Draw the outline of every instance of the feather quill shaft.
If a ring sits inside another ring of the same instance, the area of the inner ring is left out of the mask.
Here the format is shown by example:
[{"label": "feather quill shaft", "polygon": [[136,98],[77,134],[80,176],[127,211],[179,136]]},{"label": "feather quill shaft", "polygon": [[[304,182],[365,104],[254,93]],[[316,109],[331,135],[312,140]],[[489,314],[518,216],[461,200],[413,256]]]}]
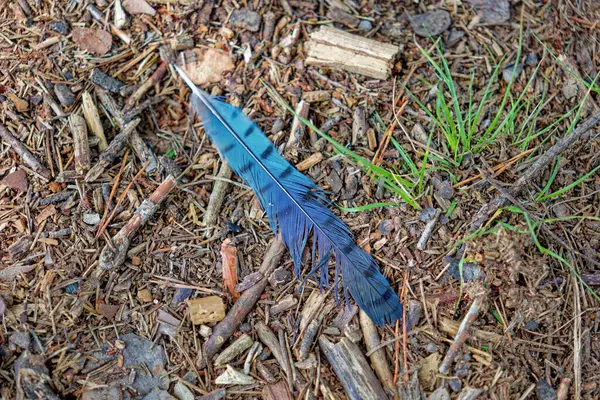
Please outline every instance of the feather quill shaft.
[{"label": "feather quill shaft", "polygon": [[398,297],[378,268],[376,261],[356,244],[348,227],[326,207],[327,202],[324,191],[296,169],[278,153],[275,147],[255,123],[245,116],[240,109],[223,102],[205,93],[196,86],[182,69],[174,67],[192,91],[191,101],[194,111],[200,115],[206,131],[215,144],[219,152],[229,165],[252,189],[267,215],[271,229],[276,233],[280,232],[293,260],[296,275],[300,277],[302,254],[311,233],[313,266],[309,275],[314,274],[321,286],[330,287],[328,269],[330,258],[335,255],[334,286],[341,279],[345,294],[349,293],[358,305],[378,326],[394,322],[402,317],[402,307]]}]

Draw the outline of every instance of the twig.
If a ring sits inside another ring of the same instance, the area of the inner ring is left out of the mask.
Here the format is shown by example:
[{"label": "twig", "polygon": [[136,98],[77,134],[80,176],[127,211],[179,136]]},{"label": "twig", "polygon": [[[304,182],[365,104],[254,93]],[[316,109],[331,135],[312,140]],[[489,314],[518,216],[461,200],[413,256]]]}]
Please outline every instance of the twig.
[{"label": "twig", "polygon": [[174,177],[169,175],[153,193],[149,198],[143,201],[127,224],[112,238],[112,246],[108,244],[105,246],[100,255],[99,264],[100,268],[105,270],[115,268],[123,263],[132,237],[146,222],[154,213],[165,199],[169,193],[176,185],[176,181]]},{"label": "twig", "polygon": [[[393,382],[393,376],[389,368],[387,357],[384,349],[378,349],[369,356],[374,370],[380,381],[387,390],[391,391],[397,398],[396,389]],[[368,352],[376,348],[380,345],[380,338],[376,326],[363,310],[359,310],[359,315],[360,323],[363,333],[363,338]]]},{"label": "twig", "polygon": [[96,105],[95,105],[89,92],[85,91],[82,96],[82,108],[84,116],[87,122],[89,128],[95,136],[99,138],[98,150],[103,151],[108,147],[108,143],[104,133],[104,131],[98,112]]},{"label": "twig", "polygon": [[427,246],[427,243],[430,237],[441,214],[441,210],[437,209],[436,208],[435,213],[427,223],[419,240],[416,247],[420,250],[424,250]]},{"label": "twig", "polygon": [[199,369],[203,367],[213,358],[223,345],[235,331],[253,308],[267,286],[269,274],[278,266],[285,250],[285,246],[281,237],[278,235],[271,245],[265,256],[264,260],[259,270],[263,277],[259,282],[242,293],[240,297],[223,320],[216,325],[213,329],[213,333],[204,345],[203,358],[198,364]]},{"label": "twig", "polygon": [[456,356],[462,346],[466,341],[469,335],[469,330],[472,324],[476,319],[483,304],[485,296],[483,295],[476,296],[467,313],[461,323],[457,333],[439,368],[439,372],[443,374],[448,374]]},{"label": "twig", "polygon": [[[226,162],[223,162],[216,177],[223,179],[214,179],[213,188],[209,198],[209,202],[204,215],[203,222],[204,225],[210,228],[216,223],[216,222],[230,185],[229,181],[232,175],[232,171]],[[206,236],[210,236],[211,228],[206,232]]]},{"label": "twig", "polygon": [[84,174],[90,169],[90,154],[87,128],[85,119],[79,115],[75,114],[71,114],[68,119],[69,123],[69,127],[73,136],[73,145],[75,169],[79,174]]},{"label": "twig", "polygon": [[96,164],[90,169],[85,177],[85,182],[91,182],[97,179],[104,171],[117,157],[125,147],[129,137],[139,123],[140,119],[135,119],[124,126],[119,134],[115,136],[107,148],[101,154]]},{"label": "twig", "polygon": [[143,83],[139,87],[127,100],[123,109],[121,113],[125,114],[130,111],[149,89],[156,85],[164,76],[167,70],[168,65],[166,62],[162,62],[159,66],[149,78]]},{"label": "twig", "polygon": [[[521,190],[527,185],[546,167],[552,164],[553,160],[583,136],[587,131],[591,129],[600,122],[600,113],[597,113],[587,119],[582,123],[569,135],[562,138],[536,160],[524,173],[517,181],[510,192],[513,197],[516,197]],[[470,226],[471,230],[476,230],[484,225],[489,215],[493,214],[500,208],[505,206],[509,200],[502,193],[490,202],[486,204],[480,209],[472,220]]]},{"label": "twig", "polygon": [[50,178],[50,173],[37,159],[18,139],[13,136],[3,124],[0,124],[0,136],[23,160],[28,166],[41,175],[45,178]]}]

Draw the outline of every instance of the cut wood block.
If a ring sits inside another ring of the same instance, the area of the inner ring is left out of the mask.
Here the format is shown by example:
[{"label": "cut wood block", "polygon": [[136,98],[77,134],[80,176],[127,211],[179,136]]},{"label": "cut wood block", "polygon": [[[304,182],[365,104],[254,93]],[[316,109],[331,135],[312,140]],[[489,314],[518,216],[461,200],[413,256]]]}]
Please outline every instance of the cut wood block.
[{"label": "cut wood block", "polygon": [[221,321],[226,315],[225,305],[222,299],[217,296],[209,296],[207,297],[188,300],[188,305],[189,307],[191,320],[193,324],[198,325],[213,322]]},{"label": "cut wood block", "polygon": [[306,64],[337,68],[374,78],[383,80],[388,78],[391,72],[391,64],[398,51],[398,47],[391,44],[383,43],[329,27],[324,26],[310,35],[310,40],[306,45],[308,56],[306,60]]}]

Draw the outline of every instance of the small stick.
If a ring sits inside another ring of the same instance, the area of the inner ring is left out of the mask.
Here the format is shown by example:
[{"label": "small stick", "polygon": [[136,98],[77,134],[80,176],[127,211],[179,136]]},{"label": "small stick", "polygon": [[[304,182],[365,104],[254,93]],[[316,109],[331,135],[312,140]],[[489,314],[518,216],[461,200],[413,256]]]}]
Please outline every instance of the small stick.
[{"label": "small stick", "polygon": [[107,148],[101,154],[96,164],[90,169],[85,177],[85,182],[91,182],[97,179],[112,162],[114,161],[124,148],[130,136],[140,121],[139,119],[135,119],[123,127],[121,132],[116,136],[113,139]]},{"label": "small stick", "polygon": [[571,379],[569,378],[563,378],[560,383],[557,392],[557,400],[565,400],[568,398],[569,392],[569,388],[571,383]]},{"label": "small stick", "polygon": [[39,174],[45,178],[50,178],[50,173],[37,159],[18,139],[13,136],[3,124],[0,124],[0,136],[23,160],[29,167]]},{"label": "small stick", "polygon": [[273,355],[288,379],[288,384],[292,384],[290,375],[291,375],[287,361],[286,363],[285,349],[282,348],[279,341],[277,337],[267,325],[264,322],[260,321],[255,325],[255,329],[258,336],[262,343],[270,349]]},{"label": "small stick", "polygon": [[141,103],[135,108],[125,113],[124,114],[124,121],[128,122],[130,121],[142,112],[151,107],[163,101],[164,98],[161,96],[157,96],[148,99]]},{"label": "small stick", "polygon": [[127,150],[124,155],[119,171],[115,177],[115,181],[110,192],[107,200],[106,201],[105,208],[102,219],[103,221],[107,217],[110,210],[112,200],[116,194],[117,189],[124,169],[128,159],[129,151]]},{"label": "small stick", "polygon": [[100,237],[100,236],[104,231],[111,221],[114,216],[117,212],[122,202],[126,196],[128,192],[144,170],[147,165],[144,165],[137,173],[132,180],[125,189],[122,194],[119,198],[113,210],[106,220],[106,221],[100,224],[100,227],[96,235],[96,238]]},{"label": "small stick", "polygon": [[[147,144],[143,141],[138,132],[134,129],[128,137],[128,143],[142,163],[151,160],[146,170],[149,173],[156,169],[158,165],[157,158]],[[128,124],[123,113],[116,102],[108,92],[99,88],[96,88],[96,93],[100,101],[122,129]]]},{"label": "small stick", "polygon": [[441,214],[441,211],[438,209],[436,209],[434,216],[428,221],[419,240],[417,244],[417,249],[423,250],[427,247],[427,243],[430,237]]},{"label": "small stick", "polygon": [[239,326],[254,306],[259,299],[266,287],[268,282],[268,277],[279,264],[285,250],[285,246],[281,236],[277,236],[267,252],[259,270],[263,277],[260,281],[248,289],[244,291],[223,320],[216,325],[213,329],[213,333],[204,345],[203,358],[200,362],[198,368],[203,368],[207,362],[211,360]]},{"label": "small stick", "polygon": [[[214,180],[213,187],[209,198],[209,202],[203,219],[203,225],[210,227],[214,226],[216,222],[230,185],[229,181],[232,175],[232,171],[227,163],[223,162],[217,175],[217,179]],[[210,229],[205,235],[210,236]]]},{"label": "small stick", "polygon": [[[600,113],[596,113],[580,124],[571,134],[560,139],[534,162],[517,181],[510,192],[513,197],[516,197],[521,190],[526,186],[546,167],[552,164],[553,160],[578,140],[589,130],[595,127],[600,121]],[[493,214],[499,209],[507,205],[509,200],[502,193],[480,209],[472,220],[470,226],[471,230],[476,230],[484,225],[489,215]]]},{"label": "small stick", "polygon": [[306,128],[305,125],[299,118],[307,119],[310,107],[310,104],[303,100],[300,100],[296,107],[295,111],[295,115],[292,124],[289,137],[287,142],[285,146],[286,151],[290,153],[292,156],[297,157],[298,151],[297,153],[298,145],[304,134]]},{"label": "small stick", "polygon": [[[397,398],[396,389],[393,380],[394,380],[390,370],[386,354],[384,348],[379,348],[370,355],[371,364],[376,374],[386,390],[394,393],[394,397]],[[380,345],[380,338],[376,326],[363,310],[359,310],[359,315],[360,323],[363,333],[363,337],[367,350],[370,351],[379,347]]]},{"label": "small stick", "polygon": [[99,115],[96,105],[95,105],[89,92],[85,91],[82,96],[82,107],[84,116],[87,122],[89,128],[95,136],[99,138],[98,150],[103,151],[108,147],[108,143],[104,133],[104,131]]},{"label": "small stick", "polygon": [[86,122],[84,118],[77,114],[71,114],[68,119],[70,129],[73,136],[73,145],[75,169],[79,174],[84,174],[90,169],[90,154]]},{"label": "small stick", "polygon": [[139,87],[126,101],[122,113],[125,114],[132,109],[135,105],[143,96],[147,91],[158,83],[164,76],[167,70],[168,63],[162,62],[152,75],[146,81],[142,83]]},{"label": "small stick", "polygon": [[123,263],[132,237],[146,222],[156,211],[170,192],[176,185],[176,181],[174,177],[169,175],[153,193],[149,198],[143,201],[127,224],[112,238],[112,246],[107,244],[101,252],[99,260],[99,265],[101,269],[106,270],[115,268]]},{"label": "small stick", "polygon": [[484,295],[478,295],[474,300],[460,325],[454,340],[439,367],[439,372],[443,374],[448,374],[451,366],[458,352],[469,336],[469,329],[477,317],[484,300]]}]

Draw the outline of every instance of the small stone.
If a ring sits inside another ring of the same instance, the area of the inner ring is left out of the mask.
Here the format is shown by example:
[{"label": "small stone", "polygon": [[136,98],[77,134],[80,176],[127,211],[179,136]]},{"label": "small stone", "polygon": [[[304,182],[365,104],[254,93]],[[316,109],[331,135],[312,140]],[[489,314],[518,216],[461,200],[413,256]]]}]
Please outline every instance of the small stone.
[{"label": "small stone", "polygon": [[20,169],[16,169],[15,171],[9,174],[1,181],[0,180],[0,185],[5,185],[15,190],[22,191],[27,191],[28,187],[28,182],[26,173]]},{"label": "small stone", "polygon": [[84,213],[82,217],[84,223],[91,226],[96,226],[100,223],[101,219],[100,215],[97,213]]},{"label": "small stone", "polygon": [[384,220],[380,221],[378,228],[379,233],[383,235],[389,235],[394,231],[395,227],[394,221],[390,219],[386,220]]},{"label": "small stone", "polygon": [[252,329],[250,324],[248,323],[242,323],[244,324],[240,325],[239,330],[244,333],[247,333],[251,331]]},{"label": "small stone", "polygon": [[142,400],[177,400],[176,398],[172,396],[166,391],[155,387],[152,391],[142,398]]},{"label": "small stone", "polygon": [[175,385],[173,391],[174,396],[179,400],[193,400],[196,398],[195,397],[188,387],[183,383],[179,380]]},{"label": "small stone", "polygon": [[114,384],[107,387],[97,388],[99,389],[88,390],[84,391],[82,395],[81,400],[96,400],[100,399],[103,400],[114,399],[118,399],[122,398],[122,394],[118,386]]},{"label": "small stone", "polygon": [[326,179],[327,183],[330,185],[332,193],[339,193],[343,187],[343,183],[337,171],[333,169],[332,169]]},{"label": "small stone", "polygon": [[96,68],[91,71],[90,79],[93,83],[113,93],[119,93],[120,89],[126,85],[119,80],[109,76]]},{"label": "small stone", "polygon": [[153,301],[153,297],[151,293],[148,289],[142,289],[138,291],[137,295],[138,299],[144,302],[148,303]]},{"label": "small stone", "polygon": [[477,400],[479,397],[483,392],[483,390],[482,389],[467,387],[466,388],[462,390],[458,397],[458,400]]},{"label": "small stone", "polygon": [[567,100],[569,100],[577,96],[579,90],[576,79],[572,78],[574,79],[569,79],[565,81],[563,86],[562,89],[563,94]]},{"label": "small stone", "polygon": [[425,207],[419,214],[419,219],[423,222],[427,222],[434,218],[436,214],[436,209],[432,207]]},{"label": "small stone", "polygon": [[529,66],[536,66],[538,63],[538,57],[537,53],[529,53],[526,58],[525,63]]},{"label": "small stone", "polygon": [[253,32],[258,32],[259,28],[260,28],[261,18],[260,14],[257,13],[246,8],[243,8],[238,10],[234,10],[231,15],[230,21],[233,26],[238,28],[247,29]]},{"label": "small stone", "polygon": [[448,29],[452,22],[449,12],[439,9],[433,11],[409,16],[409,21],[413,29],[416,34],[423,37],[438,36]]},{"label": "small stone", "polygon": [[211,336],[212,334],[212,328],[206,325],[201,325],[199,329],[199,332],[202,337],[207,338]]},{"label": "small stone", "polygon": [[456,366],[455,369],[455,373],[454,375],[459,378],[464,378],[468,376],[470,372],[469,373],[470,367],[470,363],[463,361],[459,361]]},{"label": "small stone", "polygon": [[452,199],[454,195],[454,190],[450,181],[446,180],[442,180],[436,177],[432,178],[432,182],[437,194],[442,198],[448,200]]},{"label": "small stone", "polygon": [[421,317],[422,311],[422,306],[420,301],[414,300],[410,300],[408,306],[407,321],[406,319],[407,327],[407,332],[411,331],[418,324]]},{"label": "small stone", "polygon": [[193,294],[194,290],[190,288],[177,288],[173,297],[171,304],[175,305],[180,303],[190,298]]},{"label": "small stone", "polygon": [[567,205],[563,203],[560,203],[552,207],[552,211],[556,217],[561,218],[562,218],[566,217],[569,213]]},{"label": "small stone", "polygon": [[502,74],[503,78],[506,83],[510,83],[512,81],[516,79],[516,77],[520,75],[520,74],[523,70],[523,64],[519,63],[516,67],[516,69],[514,64],[512,64],[504,68]]},{"label": "small stone", "polygon": [[[474,263],[469,263],[465,262],[462,264],[462,272],[460,267],[460,261],[452,257],[448,257],[445,261],[449,263],[448,273],[455,279],[459,281],[462,279],[465,282],[467,282],[485,277],[485,273],[478,264]],[[461,278],[461,271],[463,276]]]},{"label": "small stone", "polygon": [[447,382],[453,392],[455,393],[459,392],[462,388],[462,381],[459,379],[449,379]]},{"label": "small stone", "polygon": [[153,16],[156,14],[156,10],[149,4],[144,0],[126,0],[123,2],[123,6],[128,13],[133,14],[145,14]]},{"label": "small stone", "polygon": [[272,126],[271,131],[272,134],[276,134],[280,132],[284,129],[285,125],[285,121],[281,118],[277,118],[274,122]]},{"label": "small stone", "polygon": [[54,20],[49,23],[49,24],[52,30],[62,35],[67,35],[69,32],[69,26],[65,21],[61,20]]},{"label": "small stone", "polygon": [[289,268],[284,267],[280,267],[275,270],[269,277],[268,279],[270,283],[273,287],[280,287],[285,285],[292,280],[292,274]]},{"label": "small stone", "polygon": [[498,24],[509,20],[510,16],[510,6],[508,0],[466,0],[466,2],[473,6],[480,16],[480,22],[491,24]]},{"label": "small stone", "polygon": [[452,47],[458,43],[465,35],[465,32],[461,30],[453,30],[449,32],[445,35],[444,45],[448,47]]},{"label": "small stone", "polygon": [[362,19],[364,20],[362,20],[359,22],[358,27],[359,30],[365,33],[367,33],[372,30],[373,26],[371,22],[371,21]]},{"label": "small stone", "polygon": [[430,353],[434,353],[438,351],[438,347],[434,344],[432,343],[430,343],[425,346],[425,350]]},{"label": "small stone", "polygon": [[61,83],[57,83],[54,87],[54,91],[60,103],[66,106],[70,106],[75,102],[76,97],[68,85]]},{"label": "small stone", "polygon": [[17,348],[24,350],[28,350],[31,345],[31,338],[29,332],[15,332],[10,336],[8,341],[9,343],[9,349],[13,351],[17,350]]},{"label": "small stone", "polygon": [[538,400],[557,400],[557,395],[554,389],[546,380],[542,378],[537,382],[536,387],[536,393]]},{"label": "small stone", "polygon": [[445,387],[441,387],[437,389],[428,397],[428,400],[450,400],[450,394],[446,388]]},{"label": "small stone", "polygon": [[533,320],[527,320],[524,326],[526,330],[533,331],[537,331],[539,328],[539,324],[537,321]]}]

